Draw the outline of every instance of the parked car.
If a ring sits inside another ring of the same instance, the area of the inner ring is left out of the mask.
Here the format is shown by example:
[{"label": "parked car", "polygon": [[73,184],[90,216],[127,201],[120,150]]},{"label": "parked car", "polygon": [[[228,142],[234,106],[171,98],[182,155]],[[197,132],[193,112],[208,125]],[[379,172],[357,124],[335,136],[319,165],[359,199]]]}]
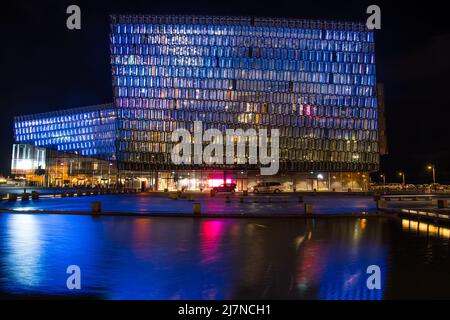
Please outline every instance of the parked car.
[{"label": "parked car", "polygon": [[214,186],[212,190],[216,192],[235,192],[236,186],[236,184],[234,183],[229,183],[227,184],[222,184],[219,186],[215,187]]},{"label": "parked car", "polygon": [[371,184],[369,187],[370,190],[373,191],[383,191],[381,190],[385,189],[385,185],[383,184]]},{"label": "parked car", "polygon": [[384,188],[389,191],[401,191],[403,188],[402,184],[398,183],[390,183],[386,184]]},{"label": "parked car", "polygon": [[442,191],[444,190],[444,186],[439,184],[440,183],[434,183],[430,185],[431,190],[438,191]]},{"label": "parked car", "polygon": [[407,184],[406,186],[406,190],[416,190],[417,189],[415,185],[413,184]]},{"label": "parked car", "polygon": [[279,193],[285,190],[282,184],[278,182],[260,182],[262,183],[258,183],[257,185],[253,187],[253,191],[256,193]]}]

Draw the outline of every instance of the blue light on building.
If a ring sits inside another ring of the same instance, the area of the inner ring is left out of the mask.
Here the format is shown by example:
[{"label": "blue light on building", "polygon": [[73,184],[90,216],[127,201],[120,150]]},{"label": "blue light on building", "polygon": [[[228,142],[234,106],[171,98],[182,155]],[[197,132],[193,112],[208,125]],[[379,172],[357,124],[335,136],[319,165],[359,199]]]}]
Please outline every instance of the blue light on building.
[{"label": "blue light on building", "polygon": [[326,170],[331,171],[375,171],[379,165],[376,82],[373,33],[363,24],[305,20],[235,17],[124,15],[111,16],[111,58],[115,104],[118,114],[118,128],[117,157],[124,169],[147,170],[163,166],[167,169],[204,169],[204,166],[173,166],[170,160],[171,145],[170,134],[174,129],[183,128],[193,131],[193,121],[201,121],[209,128],[217,128],[224,132],[228,128],[257,128],[274,127],[280,129],[280,169],[286,171]]},{"label": "blue light on building", "polygon": [[53,112],[21,116],[15,117],[14,130],[15,141],[22,144],[27,143],[39,147],[52,148],[59,151],[76,153],[83,156],[92,156],[107,159],[115,159],[115,131],[116,114],[112,104],[85,107],[69,109]]},{"label": "blue light on building", "polygon": [[110,104],[16,117],[14,130],[16,142],[78,155],[115,161],[119,170],[130,176],[145,174],[156,189],[177,188],[202,189],[211,181],[230,179],[237,182],[238,190],[245,190],[259,179],[254,173],[260,168],[254,164],[174,164],[171,159],[172,131],[183,127],[193,133],[195,121],[201,121],[204,129],[215,128],[224,133],[228,129],[280,129],[279,174],[288,176],[287,190],[366,190],[369,184],[368,173],[379,169],[380,144],[379,121],[381,109],[377,90],[373,32],[367,29],[364,23],[347,23],[312,20],[235,17],[131,15],[112,15],[111,20],[110,46],[114,103]]}]

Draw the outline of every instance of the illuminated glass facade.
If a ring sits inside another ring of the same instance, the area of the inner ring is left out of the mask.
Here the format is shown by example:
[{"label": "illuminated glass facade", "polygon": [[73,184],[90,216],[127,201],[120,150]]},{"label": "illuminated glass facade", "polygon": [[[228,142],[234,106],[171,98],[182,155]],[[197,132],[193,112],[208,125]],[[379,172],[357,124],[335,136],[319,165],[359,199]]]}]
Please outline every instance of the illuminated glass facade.
[{"label": "illuminated glass facade", "polygon": [[39,147],[54,149],[58,151],[74,153],[83,156],[87,156],[111,160],[115,159],[116,112],[112,104],[107,104],[78,108],[68,109],[59,111],[14,117],[14,134],[16,142],[22,144],[30,144]]},{"label": "illuminated glass facade", "polygon": [[[45,170],[45,179],[38,177],[47,185],[109,185],[115,183],[133,188],[160,190],[186,189],[203,190],[225,181],[236,181],[238,190],[247,190],[253,185],[266,179],[283,183],[287,190],[368,190],[369,172],[379,170],[379,153],[385,149],[382,90],[377,90],[373,32],[367,30],[365,24],[304,20],[231,17],[123,15],[112,15],[111,20],[111,60],[114,103],[15,117],[14,132],[17,151],[27,145],[48,149]],[[258,165],[242,164],[172,164],[171,153],[174,144],[171,140],[173,130],[181,128],[194,132],[194,121],[201,121],[204,129],[217,128],[225,134],[226,129],[280,129],[280,163],[278,176],[260,177]],[[14,152],[12,166],[14,172],[21,173],[17,159],[22,159]],[[83,161],[87,157],[97,161]],[[34,168],[28,175],[36,175]]]},{"label": "illuminated glass facade", "polygon": [[194,121],[203,121],[203,129],[216,128],[225,133],[225,129],[280,128],[280,171],[290,171],[367,172],[377,170],[379,165],[376,77],[373,33],[363,24],[305,20],[229,17],[120,15],[111,17],[111,58],[115,106],[117,111],[118,137],[116,143],[119,168],[129,170],[224,169],[239,168],[232,165],[209,166],[193,165],[172,166],[170,155],[172,149],[171,132],[178,128],[186,128],[192,132]]}]

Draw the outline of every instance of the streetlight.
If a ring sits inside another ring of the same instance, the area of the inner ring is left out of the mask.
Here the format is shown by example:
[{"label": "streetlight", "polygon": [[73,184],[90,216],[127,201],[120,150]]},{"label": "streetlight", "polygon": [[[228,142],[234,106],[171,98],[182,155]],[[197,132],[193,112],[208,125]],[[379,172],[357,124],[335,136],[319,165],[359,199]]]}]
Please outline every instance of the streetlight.
[{"label": "streetlight", "polygon": [[403,172],[399,172],[399,176],[402,176],[403,181],[403,185],[405,188],[405,174]]},{"label": "streetlight", "polygon": [[428,170],[432,171],[433,180],[433,184],[437,183],[436,182],[435,173],[435,166],[433,165],[428,165],[427,168]]},{"label": "streetlight", "polygon": [[380,176],[383,180],[383,187],[386,183],[386,178],[384,174],[381,174]]},{"label": "streetlight", "polygon": [[69,167],[69,171],[68,176],[69,176],[68,178],[72,187],[73,187],[73,179],[71,178],[73,174],[73,161],[75,160],[71,159],[70,158]]},{"label": "streetlight", "polygon": [[108,189],[110,188],[111,180],[111,166],[113,165],[110,161],[108,169]]},{"label": "streetlight", "polygon": [[62,175],[61,182],[61,186],[64,187],[64,163],[62,160],[60,164],[62,168]]}]

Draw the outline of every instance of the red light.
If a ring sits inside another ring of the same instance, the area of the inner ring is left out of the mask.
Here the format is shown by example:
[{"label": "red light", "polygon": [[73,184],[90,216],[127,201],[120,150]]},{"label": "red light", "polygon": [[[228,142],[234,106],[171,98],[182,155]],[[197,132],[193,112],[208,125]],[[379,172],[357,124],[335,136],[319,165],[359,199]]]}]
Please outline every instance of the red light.
[{"label": "red light", "polygon": [[[224,183],[222,182],[225,180],[221,179],[208,179],[208,185],[210,188],[219,186]],[[228,183],[226,184],[232,183],[232,179],[227,179],[226,178],[225,183]]]}]

